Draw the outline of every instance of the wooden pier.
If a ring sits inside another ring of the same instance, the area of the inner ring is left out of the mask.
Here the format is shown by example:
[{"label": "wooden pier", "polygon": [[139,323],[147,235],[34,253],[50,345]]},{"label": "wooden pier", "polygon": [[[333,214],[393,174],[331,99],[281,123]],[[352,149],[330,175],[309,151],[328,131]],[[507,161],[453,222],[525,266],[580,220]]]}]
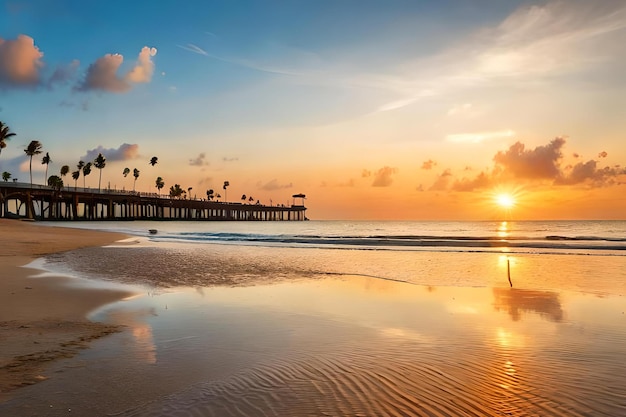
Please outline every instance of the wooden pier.
[{"label": "wooden pier", "polygon": [[304,205],[285,205],[268,206],[259,204],[248,204],[212,201],[199,199],[179,199],[153,193],[138,192],[67,187],[56,190],[48,186],[33,185],[26,183],[0,182],[0,217],[6,217],[42,220],[197,220],[220,221],[242,221],[246,220],[267,221],[300,221],[307,220],[305,213],[306,209]]}]

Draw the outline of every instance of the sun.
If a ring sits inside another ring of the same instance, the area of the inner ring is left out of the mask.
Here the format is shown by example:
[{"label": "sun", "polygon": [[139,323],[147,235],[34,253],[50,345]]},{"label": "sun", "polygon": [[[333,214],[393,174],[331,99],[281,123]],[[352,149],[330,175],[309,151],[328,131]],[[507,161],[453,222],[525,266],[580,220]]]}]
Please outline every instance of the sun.
[{"label": "sun", "polygon": [[496,195],[496,201],[499,206],[503,208],[508,209],[512,208],[515,204],[515,200],[514,197],[509,194],[503,193]]}]

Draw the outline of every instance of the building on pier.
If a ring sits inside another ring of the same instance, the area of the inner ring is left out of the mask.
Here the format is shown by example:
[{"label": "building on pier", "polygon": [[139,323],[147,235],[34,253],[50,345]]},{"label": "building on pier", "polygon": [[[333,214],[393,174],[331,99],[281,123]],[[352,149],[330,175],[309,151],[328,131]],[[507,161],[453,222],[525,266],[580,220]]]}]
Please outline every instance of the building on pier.
[{"label": "building on pier", "polygon": [[176,199],[154,193],[150,193],[69,187],[62,187],[59,191],[50,187],[25,183],[0,182],[0,217],[24,218],[42,220],[185,220],[242,221],[246,220],[269,221],[299,221],[308,220],[305,215],[306,208],[302,199],[302,205],[281,206],[269,206],[258,204],[245,204],[192,199]]}]

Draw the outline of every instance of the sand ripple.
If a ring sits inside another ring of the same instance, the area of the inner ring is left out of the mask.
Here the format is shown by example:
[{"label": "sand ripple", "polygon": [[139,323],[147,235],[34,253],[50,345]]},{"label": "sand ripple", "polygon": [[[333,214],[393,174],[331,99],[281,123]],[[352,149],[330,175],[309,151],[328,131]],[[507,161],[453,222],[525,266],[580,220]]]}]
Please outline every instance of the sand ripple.
[{"label": "sand ripple", "polygon": [[571,367],[565,366],[567,361],[548,365],[539,369],[530,361],[513,362],[506,354],[496,353],[475,357],[468,355],[451,359],[446,348],[436,352],[429,350],[393,349],[375,352],[355,346],[350,351],[334,355],[298,355],[241,372],[225,380],[206,382],[142,407],[119,414],[126,417],[139,416],[386,416],[559,416],[610,416],[623,415],[626,411],[626,398],[619,388],[625,386],[626,377],[621,377],[616,386],[607,387],[601,380],[588,380],[586,375],[577,374],[580,370],[574,357]]}]

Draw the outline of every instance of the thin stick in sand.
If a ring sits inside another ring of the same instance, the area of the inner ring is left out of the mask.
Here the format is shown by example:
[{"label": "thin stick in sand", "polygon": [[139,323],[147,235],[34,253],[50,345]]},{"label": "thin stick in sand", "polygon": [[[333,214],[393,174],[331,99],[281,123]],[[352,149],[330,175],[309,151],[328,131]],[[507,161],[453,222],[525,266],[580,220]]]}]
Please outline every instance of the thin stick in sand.
[{"label": "thin stick in sand", "polygon": [[510,261],[511,260],[507,259],[507,274],[508,280],[510,284],[511,289],[513,286],[511,279],[510,268]]}]

